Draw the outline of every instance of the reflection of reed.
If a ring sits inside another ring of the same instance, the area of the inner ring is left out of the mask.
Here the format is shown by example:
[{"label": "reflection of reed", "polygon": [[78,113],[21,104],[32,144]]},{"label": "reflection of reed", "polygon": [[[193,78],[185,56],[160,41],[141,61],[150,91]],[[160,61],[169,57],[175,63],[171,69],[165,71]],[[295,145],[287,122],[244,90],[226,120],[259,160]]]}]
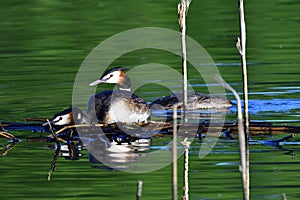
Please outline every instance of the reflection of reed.
[{"label": "reflection of reed", "polygon": [[51,164],[51,166],[48,175],[48,181],[52,180],[51,179],[52,173],[56,170],[56,166],[58,159],[58,157],[63,157],[68,160],[77,160],[83,155],[79,152],[82,150],[83,150],[82,144],[81,142],[76,140],[77,141],[71,141],[71,142],[67,144],[68,143],[57,145],[56,145],[52,148],[55,150]]},{"label": "reflection of reed", "polygon": [[48,181],[52,180],[51,179],[52,174],[55,170],[56,169],[56,165],[59,155],[60,150],[60,146],[58,146],[58,147],[55,151],[55,153],[53,159],[51,163],[51,165],[50,169],[48,173]]}]

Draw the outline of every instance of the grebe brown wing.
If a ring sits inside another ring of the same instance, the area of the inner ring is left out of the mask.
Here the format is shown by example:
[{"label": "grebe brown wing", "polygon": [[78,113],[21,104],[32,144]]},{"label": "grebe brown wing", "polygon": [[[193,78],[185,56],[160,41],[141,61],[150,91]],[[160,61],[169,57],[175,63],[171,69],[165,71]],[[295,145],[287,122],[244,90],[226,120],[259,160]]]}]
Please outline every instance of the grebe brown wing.
[{"label": "grebe brown wing", "polygon": [[150,108],[148,104],[141,98],[129,91],[119,90],[113,91],[104,91],[96,94],[91,97],[88,104],[88,108],[87,115],[91,118],[93,122],[96,122],[108,124],[119,122],[126,123],[138,123],[146,121],[150,114]]},{"label": "grebe brown wing", "polygon": [[105,114],[108,113],[111,101],[111,98],[113,91],[111,91],[107,90],[96,94],[90,97],[89,101],[88,102],[87,116],[90,118],[92,123],[104,123],[105,121]]},{"label": "grebe brown wing", "polygon": [[[207,94],[199,93],[200,92],[197,92],[193,93],[188,93],[188,97],[187,101],[188,105],[188,109],[204,109],[223,108],[227,108],[231,106],[233,106],[232,105],[231,101],[225,98],[223,98]],[[149,105],[153,109],[162,108],[167,110],[169,109],[173,109],[173,105],[177,103],[177,106],[182,107],[183,101],[183,95],[181,94],[177,95],[173,94],[172,95],[166,96],[163,97],[154,101]]]}]

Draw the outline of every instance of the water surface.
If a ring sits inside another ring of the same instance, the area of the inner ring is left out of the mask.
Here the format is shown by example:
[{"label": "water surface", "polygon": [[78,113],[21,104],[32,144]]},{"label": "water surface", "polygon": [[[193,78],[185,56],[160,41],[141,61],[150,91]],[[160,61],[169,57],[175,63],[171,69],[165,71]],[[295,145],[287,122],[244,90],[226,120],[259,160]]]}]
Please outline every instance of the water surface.
[{"label": "water surface", "polygon": [[[29,1],[25,2],[15,0],[1,2],[0,24],[1,28],[0,39],[0,121],[23,121],[27,117],[35,117],[50,118],[56,113],[70,106],[72,101],[72,91],[77,71],[85,58],[94,47],[107,38],[128,29],[144,27],[160,27],[178,30],[177,17],[177,1],[128,1],[124,2],[108,1]],[[54,152],[43,138],[49,133],[37,133],[14,131],[13,134],[22,139],[1,161],[0,170],[1,199],[80,199],[135,199],[137,180],[144,180],[143,199],[171,199],[171,165],[154,172],[137,174],[111,170],[102,165],[89,163],[88,152],[84,149],[79,160],[68,160],[60,156],[50,182],[47,179]],[[299,91],[300,18],[299,13],[300,5],[298,0],[246,1],[247,42],[250,118],[254,120],[271,121],[277,124],[299,125],[300,110],[299,105],[300,96]],[[215,62],[223,78],[242,95],[242,81],[239,55],[235,47],[236,39],[239,35],[238,7],[236,1],[226,2],[216,0],[202,2],[194,0],[189,10],[187,34],[193,38],[203,46]],[[201,159],[197,158],[201,143],[196,139],[192,145],[190,156],[190,199],[242,199],[241,180],[238,169],[239,153],[237,141],[229,142],[224,139],[217,144],[209,155]],[[280,149],[276,147],[259,145],[251,145],[251,199],[281,199],[281,194],[286,193],[288,199],[299,199],[299,147],[295,145],[284,146]],[[113,62],[112,66],[123,65],[129,68],[148,63],[161,63],[180,71],[181,58],[160,50],[146,49],[128,53]],[[164,88],[152,83],[135,92],[149,102],[170,92]],[[195,90],[205,92],[209,91],[202,78],[190,68],[189,80]],[[153,149],[165,145],[171,138],[154,138]],[[179,183],[182,184],[182,173],[183,159],[179,158]],[[252,140],[274,139],[283,136],[261,136]],[[235,117],[235,108],[226,116],[231,122]],[[113,88],[109,84],[97,89],[99,90]],[[6,139],[1,139],[1,146],[7,143]],[[300,137],[296,136],[292,141],[298,141]],[[227,97],[234,100],[229,92]],[[154,81],[160,81],[159,76]]]}]

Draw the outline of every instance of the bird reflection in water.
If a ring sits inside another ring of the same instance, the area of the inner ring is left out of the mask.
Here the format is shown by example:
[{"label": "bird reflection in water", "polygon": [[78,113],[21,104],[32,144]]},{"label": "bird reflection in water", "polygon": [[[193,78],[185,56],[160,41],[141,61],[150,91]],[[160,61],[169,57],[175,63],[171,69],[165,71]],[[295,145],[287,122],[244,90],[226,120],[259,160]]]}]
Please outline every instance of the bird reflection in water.
[{"label": "bird reflection in water", "polygon": [[[70,108],[54,116],[46,125],[51,126],[50,129],[54,132],[48,136],[48,141],[57,143],[51,146],[55,151],[48,177],[49,181],[51,179],[51,175],[55,170],[58,157],[63,157],[69,160],[77,160],[84,156],[83,155],[82,150],[88,150],[88,158],[91,163],[96,164],[96,163],[105,168],[106,165],[113,166],[114,169],[125,169],[127,164],[131,164],[139,161],[139,158],[145,155],[141,153],[149,150],[151,145],[151,138],[147,137],[142,137],[142,133],[138,133],[139,129],[135,129],[132,126],[131,134],[126,133],[120,128],[123,124],[116,124],[104,126],[89,125],[81,127],[72,127],[74,124],[74,120],[66,120],[69,119],[65,115],[77,118],[78,114],[82,115],[84,113],[78,112],[76,108]],[[67,122],[66,124],[60,123],[63,121]],[[72,111],[72,114],[67,113]]]},{"label": "bird reflection in water", "polygon": [[[145,156],[150,149],[151,143],[151,138],[132,138],[122,141],[121,135],[108,134],[99,135],[101,134],[90,134],[88,138],[85,134],[79,141],[77,138],[68,140],[68,143],[63,143],[52,145],[51,148],[55,150],[50,170],[48,176],[49,181],[53,172],[55,171],[57,162],[59,157],[63,157],[68,160],[78,160],[82,158],[86,158],[84,153],[87,149],[88,159],[93,165],[92,167],[97,168],[109,169],[116,170],[127,169],[131,167],[133,163],[139,162],[140,158]],[[50,141],[53,141],[52,137]]]}]

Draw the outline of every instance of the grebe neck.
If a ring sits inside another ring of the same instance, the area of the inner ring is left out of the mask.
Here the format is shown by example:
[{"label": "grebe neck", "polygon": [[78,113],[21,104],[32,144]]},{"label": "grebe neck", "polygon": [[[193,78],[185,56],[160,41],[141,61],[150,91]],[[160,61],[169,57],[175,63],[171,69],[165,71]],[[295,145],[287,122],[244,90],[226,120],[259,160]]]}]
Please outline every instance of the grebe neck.
[{"label": "grebe neck", "polygon": [[131,86],[131,82],[128,76],[123,72],[122,72],[117,83],[116,82],[116,86],[120,89],[119,90],[127,91],[131,91],[130,86]]},{"label": "grebe neck", "polygon": [[132,92],[131,91],[131,89],[129,88],[119,88],[119,90],[126,91]]}]

